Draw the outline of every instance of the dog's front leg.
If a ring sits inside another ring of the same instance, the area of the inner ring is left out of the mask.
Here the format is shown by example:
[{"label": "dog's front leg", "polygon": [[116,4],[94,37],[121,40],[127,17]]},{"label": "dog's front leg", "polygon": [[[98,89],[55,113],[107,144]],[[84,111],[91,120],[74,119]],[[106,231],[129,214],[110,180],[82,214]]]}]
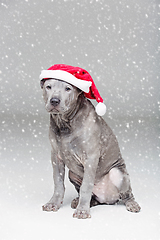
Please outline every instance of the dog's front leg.
[{"label": "dog's front leg", "polygon": [[[88,160],[84,167],[84,174],[82,184],[80,190],[79,202],[77,207],[73,215],[74,218],[82,219],[89,218],[91,217],[90,212],[90,202],[93,188],[95,179],[96,172],[97,166],[97,162],[96,164],[93,159],[89,161]],[[93,162],[94,162],[94,165],[93,167]]]},{"label": "dog's front leg", "polygon": [[63,159],[58,158],[58,156],[54,154],[53,150],[51,153],[51,157],[53,169],[54,188],[54,193],[52,197],[49,202],[42,207],[44,211],[57,211],[60,207],[63,201],[65,189],[64,184],[65,166],[63,161],[61,160]]}]

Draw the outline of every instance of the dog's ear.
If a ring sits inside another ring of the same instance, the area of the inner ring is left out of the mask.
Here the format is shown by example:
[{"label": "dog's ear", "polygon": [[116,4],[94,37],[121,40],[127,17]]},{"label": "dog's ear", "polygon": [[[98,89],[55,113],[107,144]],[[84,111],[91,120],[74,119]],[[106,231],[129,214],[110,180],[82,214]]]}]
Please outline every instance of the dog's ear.
[{"label": "dog's ear", "polygon": [[42,79],[40,82],[40,85],[43,90],[44,83],[45,81],[45,79]]},{"label": "dog's ear", "polygon": [[80,89],[78,88],[77,87],[78,95],[79,95],[84,92]]}]

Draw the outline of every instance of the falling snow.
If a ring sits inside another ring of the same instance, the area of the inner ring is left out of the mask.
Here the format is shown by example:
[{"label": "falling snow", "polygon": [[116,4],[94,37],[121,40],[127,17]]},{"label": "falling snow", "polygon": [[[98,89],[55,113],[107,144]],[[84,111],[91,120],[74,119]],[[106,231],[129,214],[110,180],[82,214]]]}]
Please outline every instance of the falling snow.
[{"label": "falling snow", "polygon": [[[22,0],[1,0],[0,7],[1,40],[0,44],[1,50],[0,83],[0,122],[1,126],[0,151],[0,180],[1,202],[0,239],[7,239],[38,239],[61,239],[62,235],[71,239],[101,239],[160,239],[159,225],[160,221],[159,195],[160,183],[160,97],[159,93],[160,85],[159,62],[160,44],[160,5],[157,0],[128,1],[124,0],[113,1],[97,0],[82,1],[66,0],[57,1],[53,0]],[[48,138],[48,127],[49,117],[45,111],[39,81],[40,71],[56,63],[64,63],[84,68],[90,72],[107,106],[107,112],[104,118],[117,136],[121,150],[131,177],[132,186],[137,200],[142,207],[142,212],[136,216],[130,214],[121,206],[99,206],[91,209],[93,219],[79,222],[71,217],[73,213],[69,203],[77,194],[66,178],[66,195],[62,209],[57,213],[47,214],[41,211],[41,207],[51,196],[53,191],[52,178],[52,168],[50,162],[50,146]],[[133,232],[133,226],[138,230]]]}]

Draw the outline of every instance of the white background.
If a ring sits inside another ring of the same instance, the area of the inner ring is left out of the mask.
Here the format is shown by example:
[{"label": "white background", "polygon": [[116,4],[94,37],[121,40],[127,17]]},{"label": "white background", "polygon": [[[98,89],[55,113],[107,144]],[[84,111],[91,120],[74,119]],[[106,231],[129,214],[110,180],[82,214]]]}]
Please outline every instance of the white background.
[{"label": "white background", "polygon": [[[160,208],[159,204],[160,192],[160,139],[159,135],[160,129],[159,110],[160,100],[159,96],[160,84],[159,47],[160,13],[158,0],[117,0],[113,1],[105,0],[32,0],[0,0],[0,20],[1,28],[0,54],[1,58],[0,73],[0,122],[1,126],[0,145],[0,239],[14,240],[25,239],[44,240],[75,239],[90,240],[94,239],[153,240],[160,240]],[[91,209],[92,218],[85,220],[72,219],[73,211],[70,207],[71,200],[77,196],[74,188],[69,182],[66,173],[66,193],[63,206],[57,213],[49,213],[41,211],[41,206],[49,200],[53,192],[52,169],[50,161],[50,146],[48,138],[48,127],[49,117],[44,108],[41,90],[39,84],[39,74],[42,69],[46,69],[57,63],[63,63],[84,68],[91,74],[107,106],[107,112],[104,118],[113,130],[118,139],[122,154],[125,160],[130,174],[133,191],[136,198],[143,210],[139,214],[128,213],[123,205],[105,206],[98,206]]]}]

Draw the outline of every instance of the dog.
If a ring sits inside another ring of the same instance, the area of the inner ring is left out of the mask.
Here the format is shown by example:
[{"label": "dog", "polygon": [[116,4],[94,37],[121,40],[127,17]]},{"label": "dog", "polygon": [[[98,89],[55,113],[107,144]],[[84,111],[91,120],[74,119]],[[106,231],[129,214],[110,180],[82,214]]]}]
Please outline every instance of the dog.
[{"label": "dog", "polygon": [[78,193],[78,197],[71,202],[71,207],[76,209],[73,215],[74,218],[82,219],[91,218],[90,207],[100,204],[114,204],[121,200],[125,205],[127,210],[133,212],[140,212],[140,205],[136,202],[132,192],[129,175],[126,169],[126,166],[121,154],[116,137],[110,128],[101,116],[97,115],[95,108],[89,99],[86,98],[83,91],[69,83],[64,81],[52,78],[50,79],[41,79],[41,87],[43,90],[43,96],[46,110],[50,115],[49,137],[51,145],[51,159],[53,168],[54,188],[54,193],[49,202],[42,207],[44,211],[56,211],[62,206],[65,189],[64,183],[65,165],[69,168],[69,178],[71,182],[75,187]]}]

